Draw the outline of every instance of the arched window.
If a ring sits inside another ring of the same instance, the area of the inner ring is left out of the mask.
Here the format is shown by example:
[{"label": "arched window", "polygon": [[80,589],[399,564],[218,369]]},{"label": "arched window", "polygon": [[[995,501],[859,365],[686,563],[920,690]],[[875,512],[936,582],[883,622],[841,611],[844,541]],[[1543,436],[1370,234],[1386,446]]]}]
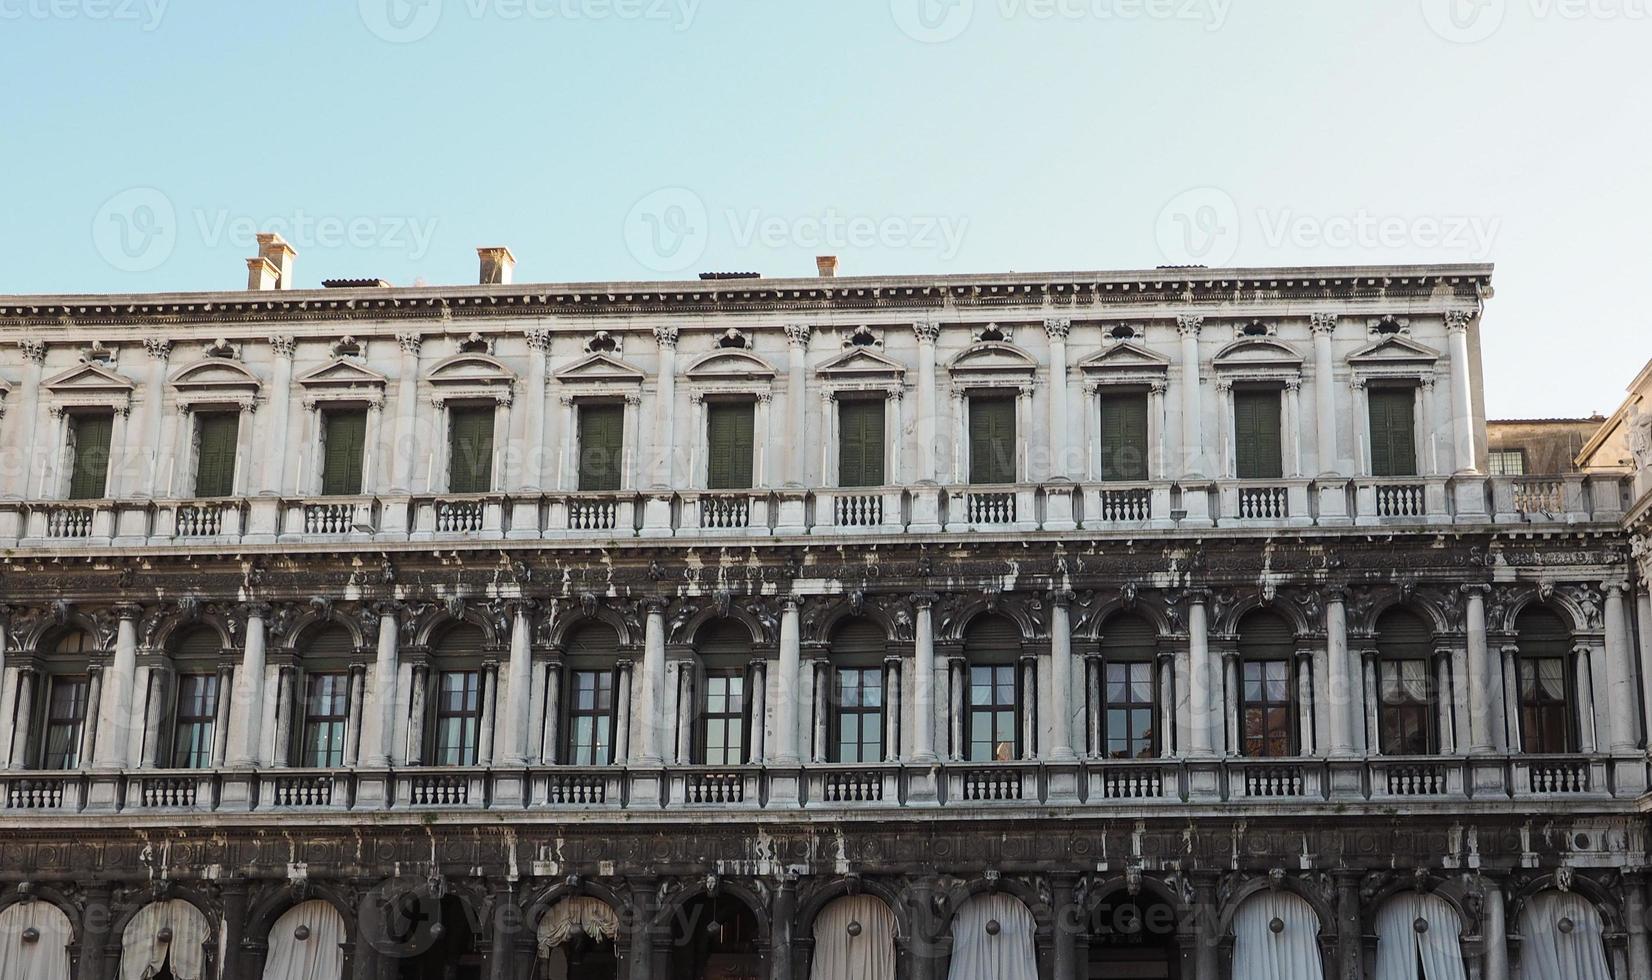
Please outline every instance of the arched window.
[{"label": "arched window", "polygon": [[341,626],[329,624],[307,639],[303,649],[303,686],[297,759],[300,766],[307,768],[336,768],[344,765],[347,733],[351,711],[351,676],[349,665],[356,653],[352,635]]},{"label": "arched window", "polygon": [[969,761],[1011,761],[1020,757],[1022,750],[1021,723],[1021,685],[1018,678],[1018,662],[1020,655],[1020,630],[1013,621],[997,616],[982,616],[970,624],[965,635],[964,654],[968,674],[965,713],[964,756]]},{"label": "arched window", "polygon": [[620,723],[616,690],[619,641],[617,633],[606,624],[588,623],[574,630],[565,643],[566,705],[566,763],[581,766],[605,766],[616,760],[616,726]]},{"label": "arched window", "polygon": [[836,899],[820,911],[813,924],[814,949],[809,977],[813,980],[896,980],[896,921],[887,904],[877,896],[856,895]]},{"label": "arched window", "polygon": [[45,672],[40,731],[41,735],[39,765],[44,770],[75,770],[89,761],[92,734],[87,725],[89,711],[96,708],[89,703],[92,685],[88,669],[89,659],[99,651],[91,635],[81,630],[74,630],[60,636],[52,645]]},{"label": "arched window", "polygon": [[1252,612],[1241,621],[1238,632],[1238,652],[1240,657],[1241,745],[1243,755],[1254,757],[1288,757],[1297,754],[1297,738],[1294,657],[1294,632],[1286,621],[1270,612]]},{"label": "arched window", "polygon": [[1604,940],[1605,927],[1599,912],[1588,899],[1574,892],[1546,891],[1533,896],[1524,906],[1519,917],[1521,942],[1521,976],[1529,978],[1575,978],[1579,980],[1612,980]]},{"label": "arched window", "polygon": [[1385,755],[1427,755],[1439,752],[1438,701],[1430,661],[1431,630],[1423,620],[1411,612],[1398,608],[1385,611],[1377,620],[1378,679],[1379,691],[1378,719],[1380,752]]},{"label": "arched window", "polygon": [[695,760],[703,765],[744,765],[748,760],[748,675],[752,653],[752,643],[749,631],[737,621],[725,620],[703,627],[696,644],[701,670],[700,720],[695,735]]},{"label": "arched window", "polygon": [[1232,980],[1323,980],[1323,964],[1319,943],[1320,923],[1316,912],[1306,900],[1291,892],[1267,890],[1247,898],[1234,915],[1232,927],[1234,938]]},{"label": "arched window", "polygon": [[670,968],[664,975],[685,980],[719,980],[723,978],[768,976],[763,958],[757,919],[749,907],[740,899],[728,894],[714,896],[700,896],[692,899],[672,915],[673,937]]},{"label": "arched window", "polygon": [[534,975],[537,980],[613,980],[618,974],[616,942],[620,919],[611,906],[596,897],[576,896],[560,901],[542,915],[537,930],[537,944],[540,969]]},{"label": "arched window", "polygon": [[142,980],[146,978],[169,978],[173,980],[207,980],[207,949],[214,945],[211,925],[201,911],[189,902],[179,899],[151,902],[138,911],[126,925],[121,938],[121,959],[116,975],[124,980]]},{"label": "arched window", "polygon": [[[71,923],[62,910],[49,902],[27,899],[8,906],[0,913],[0,939],[10,947],[0,953],[0,980],[70,980],[71,970],[70,946],[75,942]],[[22,941],[23,934],[32,929],[37,937],[32,942]]]},{"label": "arched window", "polygon": [[263,980],[343,980],[343,943],[347,941],[345,925],[341,914],[327,901],[316,899],[297,904],[281,916],[270,930]]},{"label": "arched window", "polygon": [[832,674],[830,731],[831,761],[843,763],[881,762],[885,757],[885,679],[883,667],[886,635],[877,624],[865,619],[851,619],[840,625],[833,633],[831,643]]},{"label": "arched window", "polygon": [[1157,632],[1146,620],[1132,615],[1117,615],[1107,621],[1102,630],[1100,694],[1101,756],[1113,759],[1153,758],[1159,751],[1156,712],[1155,663]]},{"label": "arched window", "polygon": [[1466,980],[1460,942],[1461,922],[1458,912],[1442,898],[1428,893],[1404,892],[1394,896],[1383,905],[1377,916],[1376,930],[1378,938],[1376,976],[1385,980]]},{"label": "arched window", "polygon": [[[170,765],[178,769],[209,769],[214,763],[216,739],[219,734],[217,720],[220,693],[217,666],[222,650],[221,639],[216,630],[205,625],[186,631],[171,644],[171,656],[176,672],[175,696],[172,715]],[[160,738],[162,733],[154,732],[149,737]]]},{"label": "arched window", "polygon": [[1566,623],[1551,609],[1528,606],[1516,619],[1522,750],[1531,754],[1558,754],[1578,751],[1573,707],[1575,694],[1571,665],[1571,633]]},{"label": "arched window", "polygon": [[947,980],[1037,980],[1038,972],[1035,943],[1036,922],[1024,903],[1010,894],[979,894],[961,905],[951,923],[953,946]]},{"label": "arched window", "polygon": [[430,710],[431,737],[428,764],[441,767],[472,766],[478,763],[486,680],[481,666],[486,644],[485,635],[479,627],[469,623],[460,623],[447,630],[434,648],[432,673],[434,689]]}]

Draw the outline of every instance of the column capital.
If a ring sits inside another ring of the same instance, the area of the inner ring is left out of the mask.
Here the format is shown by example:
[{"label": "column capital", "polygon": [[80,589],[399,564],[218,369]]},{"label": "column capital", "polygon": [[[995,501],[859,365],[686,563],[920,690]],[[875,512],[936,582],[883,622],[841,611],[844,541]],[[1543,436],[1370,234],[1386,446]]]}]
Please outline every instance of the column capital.
[{"label": "column capital", "polygon": [[1626,582],[1619,580],[1613,580],[1602,583],[1602,588],[1608,597],[1622,599],[1629,593],[1629,587]]},{"label": "column capital", "polygon": [[144,609],[139,603],[119,603],[113,607],[113,611],[120,621],[136,621],[141,619],[144,613]]},{"label": "column capital", "polygon": [[272,335],[268,339],[271,349],[277,356],[290,360],[295,357],[296,349],[296,341],[292,335]]},{"label": "column capital", "polygon": [[804,597],[795,593],[787,593],[780,597],[782,605],[785,611],[795,611],[799,609],[804,601]]},{"label": "column capital", "polygon": [[939,323],[931,319],[923,319],[913,323],[913,327],[917,340],[921,344],[933,344],[937,341],[941,329]]},{"label": "column capital", "polygon": [[1056,607],[1066,609],[1076,600],[1076,596],[1073,591],[1065,589],[1057,589],[1050,592],[1048,596],[1049,601]]},{"label": "column capital", "polygon": [[800,322],[792,322],[785,325],[784,330],[790,347],[803,349],[807,347],[813,329],[809,324]]},{"label": "column capital", "polygon": [[1340,314],[1325,312],[1310,314],[1310,324],[1312,333],[1317,337],[1322,335],[1328,337],[1333,334],[1340,322],[1341,318]]},{"label": "column capital", "polygon": [[1472,320],[1478,315],[1477,311],[1460,309],[1456,310],[1449,310],[1444,313],[1444,321],[1449,332],[1455,334],[1465,333]]},{"label": "column capital", "polygon": [[910,595],[909,600],[916,609],[931,609],[939,601],[939,597],[936,593],[930,592],[918,592]]},{"label": "column capital", "polygon": [[1482,600],[1491,594],[1492,590],[1492,585],[1485,583],[1470,583],[1459,586],[1460,593],[1471,599],[1478,597]]},{"label": "column capital", "polygon": [[663,597],[650,595],[641,597],[636,600],[639,608],[647,615],[663,615],[670,601]]},{"label": "column capital", "polygon": [[481,666],[484,671],[497,674],[501,666],[501,662],[498,658],[483,659]]},{"label": "column capital", "polygon": [[674,325],[658,325],[654,327],[653,332],[656,342],[660,348],[675,350],[679,340],[679,328]]},{"label": "column capital", "polygon": [[506,600],[505,607],[508,614],[517,619],[530,618],[539,605],[537,600],[524,597],[519,597]]},{"label": "column capital", "polygon": [[143,345],[146,353],[152,360],[164,361],[169,358],[173,342],[167,338],[144,338]]},{"label": "column capital", "polygon": [[395,335],[399,345],[404,354],[416,357],[420,354],[422,346],[422,335],[417,332],[400,332]]},{"label": "column capital", "polygon": [[240,604],[235,609],[240,615],[250,619],[255,618],[266,621],[273,613],[273,607],[271,603],[262,601],[254,601]]},{"label": "column capital", "polygon": [[17,341],[17,346],[26,360],[37,365],[43,364],[47,349],[45,341],[30,339]]},{"label": "column capital", "polygon": [[525,331],[524,336],[530,351],[540,354],[546,354],[550,351],[552,335],[549,330],[541,328],[533,328]]},{"label": "column capital", "polygon": [[1185,338],[1189,337],[1196,338],[1200,335],[1205,318],[1201,315],[1189,314],[1181,314],[1176,317],[1178,334]]},{"label": "column capital", "polygon": [[1069,336],[1072,324],[1071,317],[1050,317],[1043,321],[1044,330],[1051,341],[1066,341]]}]

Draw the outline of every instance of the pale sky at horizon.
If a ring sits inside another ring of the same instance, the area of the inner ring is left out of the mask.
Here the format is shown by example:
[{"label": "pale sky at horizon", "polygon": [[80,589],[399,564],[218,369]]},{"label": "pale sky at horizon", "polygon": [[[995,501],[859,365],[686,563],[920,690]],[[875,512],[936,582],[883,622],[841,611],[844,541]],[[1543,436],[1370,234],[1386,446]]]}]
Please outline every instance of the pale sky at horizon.
[{"label": "pale sky at horizon", "polygon": [[358,0],[297,9],[178,0],[0,0],[0,127],[6,183],[0,199],[0,294],[240,289],[254,229],[281,230],[298,247],[297,284],[372,276],[398,283],[474,283],[477,245],[511,245],[521,281],[687,278],[711,269],[809,276],[815,254],[838,253],[844,275],[1142,268],[1176,263],[1253,266],[1495,261],[1497,294],[1484,321],[1488,413],[1497,418],[1609,414],[1652,353],[1652,320],[1632,295],[1646,275],[1652,123],[1645,64],[1652,49],[1652,0],[1401,0],[1367,4],[1282,0],[825,0]]}]

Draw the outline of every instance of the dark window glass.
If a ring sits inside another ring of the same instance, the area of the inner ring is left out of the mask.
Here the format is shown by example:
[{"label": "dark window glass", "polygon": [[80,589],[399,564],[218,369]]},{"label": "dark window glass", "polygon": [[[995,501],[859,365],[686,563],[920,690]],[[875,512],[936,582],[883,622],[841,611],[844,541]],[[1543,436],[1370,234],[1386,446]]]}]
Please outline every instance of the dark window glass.
[{"label": "dark window glass", "polygon": [[1568,661],[1562,657],[1522,657],[1519,661],[1522,739],[1524,752],[1534,754],[1560,754],[1574,751],[1571,736],[1569,694]]},{"label": "dark window glass", "polygon": [[1293,755],[1294,730],[1292,706],[1290,661],[1286,660],[1263,660],[1242,663],[1242,697],[1244,754],[1253,757],[1287,757]]},{"label": "dark window glass", "polygon": [[883,671],[878,668],[842,668],[837,671],[836,702],[836,721],[837,739],[835,761],[845,763],[882,762],[884,715]]},{"label": "dark window glass", "polygon": [[707,671],[705,679],[704,708],[702,718],[702,763],[708,765],[740,765],[746,762],[744,733],[745,715],[745,677],[743,671],[733,670]]},{"label": "dark window glass", "polygon": [[1103,677],[1105,756],[1116,759],[1149,758],[1155,756],[1153,668],[1150,662],[1135,663],[1105,663]]},{"label": "dark window glass", "polygon": [[1371,388],[1368,393],[1372,470],[1374,476],[1413,476],[1417,474],[1414,418],[1415,394],[1412,388]]},{"label": "dark window glass", "polygon": [[576,670],[570,674],[569,725],[569,764],[585,766],[600,766],[612,764],[614,714],[614,673],[610,670]]},{"label": "dark window glass", "polygon": [[706,406],[708,455],[707,486],[711,489],[747,489],[753,486],[753,460],[754,404],[750,402],[708,402]]},{"label": "dark window glass", "polygon": [[968,403],[970,452],[969,482],[973,484],[1010,484],[1016,482],[1017,444],[1015,418],[1016,399],[1003,397],[971,397]]},{"label": "dark window glass", "polygon": [[173,767],[181,769],[201,769],[211,767],[216,714],[218,702],[218,677],[214,674],[195,674],[179,676],[173,747]]},{"label": "dark window glass", "polygon": [[433,764],[439,766],[468,766],[476,764],[481,715],[481,674],[476,671],[447,671],[439,675],[435,711],[435,735]]},{"label": "dark window glass", "polygon": [[973,761],[1011,761],[1017,758],[1020,733],[1016,673],[1014,665],[971,666],[968,711],[968,760]]},{"label": "dark window glass", "polygon": [[621,488],[624,429],[624,406],[615,404],[586,404],[579,407],[579,489],[583,491],[615,491]]},{"label": "dark window glass", "polygon": [[1524,475],[1526,471],[1524,450],[1518,449],[1511,450],[1494,450],[1489,453],[1489,475]]},{"label": "dark window glass", "polygon": [[1380,751],[1386,755],[1429,755],[1437,750],[1435,735],[1436,701],[1429,663],[1425,660],[1384,660],[1379,662],[1379,709]]},{"label": "dark window glass", "polygon": [[195,491],[196,497],[224,497],[233,494],[238,446],[239,417],[236,413],[206,413],[199,417],[197,430],[198,440]]},{"label": "dark window glass", "polygon": [[1277,479],[1282,477],[1281,425],[1280,394],[1279,389],[1237,389],[1233,392],[1236,476],[1240,479]]},{"label": "dark window glass", "polygon": [[457,494],[490,492],[493,465],[495,409],[491,406],[466,406],[449,409],[449,492]]},{"label": "dark window glass", "polygon": [[71,459],[71,471],[69,498],[77,500],[100,499],[105,496],[110,459],[113,415],[109,413],[74,414],[70,417]]},{"label": "dark window glass", "polygon": [[885,404],[882,400],[855,399],[839,401],[839,486],[849,488],[882,486],[885,481]]},{"label": "dark window glass", "polygon": [[1148,479],[1148,395],[1144,392],[1104,393],[1100,397],[1101,457],[1099,461],[1101,479],[1108,481],[1144,481]]},{"label": "dark window glass", "polygon": [[350,678],[348,674],[311,674],[306,677],[306,695],[301,757],[303,767],[310,768],[335,768],[343,765],[346,726],[348,721]]},{"label": "dark window glass", "polygon": [[65,770],[79,768],[83,734],[86,719],[89,679],[84,676],[50,676],[42,768],[49,770]]},{"label": "dark window glass", "polygon": [[331,496],[360,494],[361,490],[365,441],[366,415],[365,411],[340,410],[323,413],[323,459],[322,494]]}]

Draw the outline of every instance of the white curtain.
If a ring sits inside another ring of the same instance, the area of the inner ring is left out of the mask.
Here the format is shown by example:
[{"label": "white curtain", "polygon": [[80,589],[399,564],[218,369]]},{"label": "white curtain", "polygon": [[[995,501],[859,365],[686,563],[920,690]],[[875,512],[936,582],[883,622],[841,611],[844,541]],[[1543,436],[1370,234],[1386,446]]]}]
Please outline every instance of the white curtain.
[{"label": "white curtain", "polygon": [[[1522,976],[1530,980],[1612,980],[1603,939],[1603,923],[1593,904],[1577,894],[1548,891],[1535,896],[1525,905],[1520,918]],[[1559,927],[1562,919],[1570,919],[1574,927],[1568,934]]]},{"label": "white curtain", "polygon": [[[896,925],[894,916],[886,904],[876,896],[861,895],[841,898],[823,908],[815,920],[813,957],[810,980],[895,980],[896,958]],[[859,923],[858,935],[849,933],[851,923]]]},{"label": "white curtain", "polygon": [[[0,980],[70,980],[71,962],[68,947],[74,940],[69,920],[60,909],[46,901],[34,900],[13,904],[0,913]],[[24,942],[23,933],[31,928],[38,932],[39,938],[34,942]]]},{"label": "white curtain", "polygon": [[[1236,912],[1233,923],[1235,939],[1232,980],[1324,980],[1318,939],[1320,924],[1312,907],[1303,898],[1288,892],[1265,891],[1250,897]],[[1276,918],[1283,923],[1284,929],[1276,934],[1270,928]]]},{"label": "white curtain", "polygon": [[[339,912],[325,900],[310,900],[292,907],[276,921],[269,934],[264,980],[342,980],[343,951],[340,945],[346,941],[344,922]],[[302,941],[296,936],[301,927],[309,931]]]},{"label": "white curtain", "polygon": [[611,907],[599,899],[586,896],[580,896],[563,900],[542,915],[537,929],[539,958],[549,958],[552,950],[568,941],[577,930],[598,942],[614,940],[618,932],[618,916]]},{"label": "white curtain", "polygon": [[[1376,932],[1379,940],[1374,980],[1466,980],[1460,945],[1460,920],[1455,908],[1436,895],[1407,892],[1398,894],[1384,904],[1377,916]],[[1427,923],[1427,931],[1418,934],[1414,925],[1420,918]],[[1421,977],[1418,968],[1420,956]]]},{"label": "white curtain", "polygon": [[[167,963],[176,980],[205,980],[206,955],[204,945],[211,940],[212,930],[205,916],[187,901],[175,899],[150,903],[141,909],[128,923],[123,933],[119,980],[149,980]],[[170,941],[162,942],[160,936],[164,929],[170,929]]]},{"label": "white curtain", "polygon": [[[953,948],[948,980],[1038,980],[1035,944],[1036,926],[1033,917],[1022,902],[1010,895],[994,894],[973,897],[959,909],[952,923]],[[999,927],[996,934],[989,933],[987,925],[996,921]]]}]

